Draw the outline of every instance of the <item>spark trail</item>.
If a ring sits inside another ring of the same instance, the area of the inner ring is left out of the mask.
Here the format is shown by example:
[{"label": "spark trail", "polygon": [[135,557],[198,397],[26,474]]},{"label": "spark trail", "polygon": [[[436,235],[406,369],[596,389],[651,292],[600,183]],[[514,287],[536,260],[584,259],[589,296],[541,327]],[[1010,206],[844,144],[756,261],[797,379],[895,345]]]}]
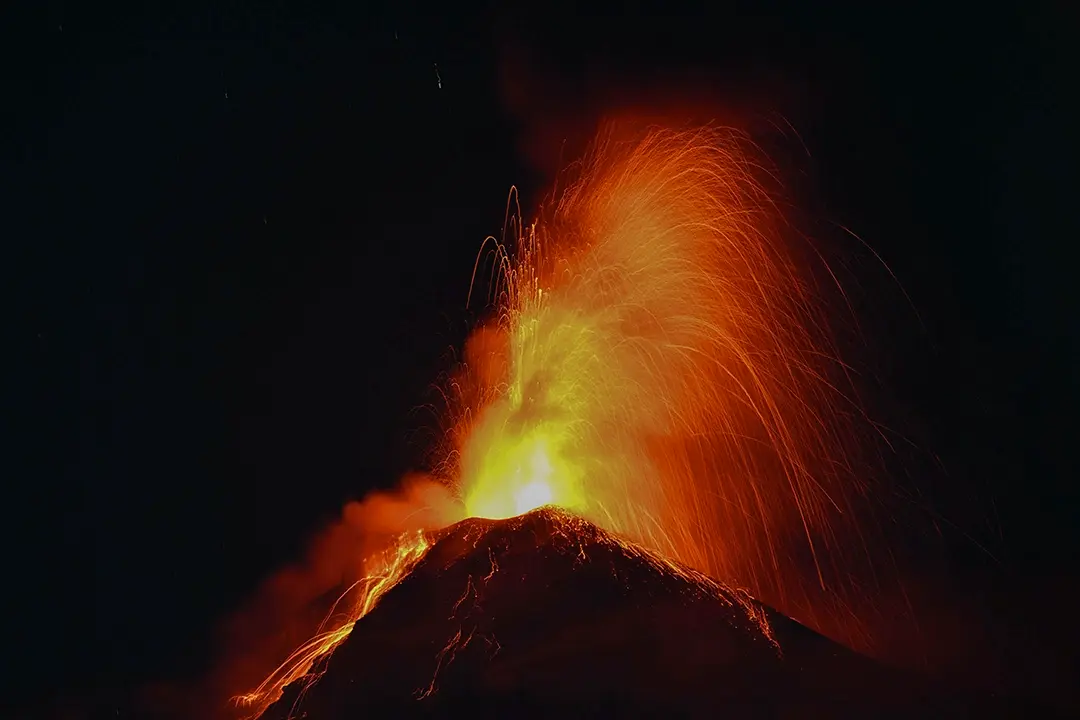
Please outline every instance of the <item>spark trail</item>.
[{"label": "spark trail", "polygon": [[578,177],[534,224],[511,223],[511,245],[494,247],[496,320],[476,339],[466,372],[452,385],[458,410],[452,471],[470,516],[508,517],[545,503],[562,506],[619,535],[715,577],[738,580],[804,616],[811,611],[807,583],[796,578],[795,565],[813,566],[811,585],[832,586],[867,549],[855,512],[867,489],[860,462],[860,411],[829,335],[823,302],[792,250],[781,215],[765,187],[771,180],[748,139],[734,131],[711,128],[625,132],[613,125],[577,169]]}]

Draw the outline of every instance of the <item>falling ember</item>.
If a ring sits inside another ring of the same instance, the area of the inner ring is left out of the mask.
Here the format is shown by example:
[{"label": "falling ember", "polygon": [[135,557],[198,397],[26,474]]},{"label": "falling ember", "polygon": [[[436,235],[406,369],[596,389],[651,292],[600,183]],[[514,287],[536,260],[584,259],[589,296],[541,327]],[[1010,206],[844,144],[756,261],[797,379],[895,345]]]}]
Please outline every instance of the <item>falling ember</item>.
[{"label": "falling ember", "polygon": [[[820,628],[830,615],[847,614],[856,600],[847,584],[854,563],[865,561],[867,544],[854,507],[865,493],[855,428],[861,413],[846,389],[847,375],[831,346],[817,289],[783,240],[781,218],[763,183],[768,177],[747,140],[733,131],[705,128],[688,131],[656,129],[624,136],[611,129],[577,168],[580,174],[530,226],[513,219],[509,247],[495,243],[494,320],[471,337],[464,365],[447,388],[452,415],[442,473],[457,492],[469,517],[509,518],[546,505],[558,506],[658,555],[718,579],[746,585],[787,612]],[[403,543],[343,623],[305,645],[253,694],[253,704],[264,707],[290,681],[304,677],[408,570],[427,547],[414,539]]]}]

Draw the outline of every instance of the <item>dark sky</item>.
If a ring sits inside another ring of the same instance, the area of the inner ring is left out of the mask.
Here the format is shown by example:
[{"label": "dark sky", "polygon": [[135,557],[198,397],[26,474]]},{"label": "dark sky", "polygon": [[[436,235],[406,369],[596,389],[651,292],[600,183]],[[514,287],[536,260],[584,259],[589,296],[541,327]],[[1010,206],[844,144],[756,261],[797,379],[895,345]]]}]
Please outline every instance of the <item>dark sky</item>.
[{"label": "dark sky", "polygon": [[195,672],[204,660],[211,626],[350,500],[424,462],[431,420],[414,412],[466,333],[465,296],[479,240],[501,229],[507,189],[519,184],[528,210],[547,188],[547,171],[589,134],[604,106],[645,106],[682,97],[760,128],[785,118],[802,139],[789,141],[791,186],[815,232],[840,236],[839,225],[851,227],[887,261],[922,318],[878,269],[862,277],[870,361],[895,401],[883,411],[906,423],[948,472],[933,495],[941,510],[998,558],[988,586],[1022,586],[1054,608],[1077,584],[1065,563],[1076,543],[1075,403],[1080,397],[1080,323],[1065,220],[1071,199],[1063,139],[1064,21],[1034,5],[970,14],[933,4],[890,11],[805,3],[803,9],[707,3],[711,12],[640,2],[585,11],[556,3],[508,13],[473,4],[233,2],[155,7],[42,3],[1,22],[11,36],[5,46],[3,267],[13,318],[5,324],[4,487],[7,604],[5,698]]}]

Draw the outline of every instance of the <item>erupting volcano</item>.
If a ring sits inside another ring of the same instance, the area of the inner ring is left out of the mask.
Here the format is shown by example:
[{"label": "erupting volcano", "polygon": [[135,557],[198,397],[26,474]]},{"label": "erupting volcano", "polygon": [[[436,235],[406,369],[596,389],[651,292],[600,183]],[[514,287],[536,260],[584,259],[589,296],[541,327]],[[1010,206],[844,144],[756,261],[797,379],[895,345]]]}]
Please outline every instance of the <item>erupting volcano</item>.
[{"label": "erupting volcano", "polygon": [[[532,224],[524,224],[512,202],[506,227],[510,243],[487,242],[478,257],[472,289],[486,285],[495,314],[468,339],[463,362],[443,384],[449,422],[434,475],[451,487],[462,507],[459,524],[401,536],[395,545],[366,561],[367,576],[344,595],[322,631],[240,702],[266,718],[342,718],[384,703],[398,715],[409,697],[419,713],[480,696],[563,714],[597,686],[588,662],[620,666],[625,689],[599,688],[602,707],[644,710],[644,686],[700,700],[707,687],[712,709],[730,700],[762,702],[772,693],[833,688],[828,676],[875,688],[869,663],[729,587],[746,587],[790,616],[855,646],[867,636],[855,618],[870,589],[852,579],[866,576],[873,523],[863,510],[873,462],[862,441],[869,427],[826,327],[823,279],[838,289],[826,263],[787,228],[768,188],[773,176],[745,136],[720,128],[629,130],[611,125]],[[675,635],[695,637],[693,653],[675,651]],[[622,667],[648,647],[649,667]],[[629,654],[618,649],[624,636],[639,649]]]}]

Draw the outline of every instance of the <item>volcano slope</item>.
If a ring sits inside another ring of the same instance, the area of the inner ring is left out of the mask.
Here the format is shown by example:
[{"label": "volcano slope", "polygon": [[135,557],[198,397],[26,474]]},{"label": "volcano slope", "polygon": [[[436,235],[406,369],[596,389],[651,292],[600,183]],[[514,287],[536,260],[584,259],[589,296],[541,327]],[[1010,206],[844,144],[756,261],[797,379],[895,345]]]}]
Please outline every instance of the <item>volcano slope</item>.
[{"label": "volcano slope", "polygon": [[263,720],[340,720],[364,717],[504,716],[509,717],[908,717],[953,716],[976,708],[929,693],[928,687],[855,654],[737,592],[613,537],[589,522],[546,507],[506,521],[468,519],[437,534],[425,558],[364,617],[328,660],[322,677],[304,693],[297,682],[261,716]]}]

